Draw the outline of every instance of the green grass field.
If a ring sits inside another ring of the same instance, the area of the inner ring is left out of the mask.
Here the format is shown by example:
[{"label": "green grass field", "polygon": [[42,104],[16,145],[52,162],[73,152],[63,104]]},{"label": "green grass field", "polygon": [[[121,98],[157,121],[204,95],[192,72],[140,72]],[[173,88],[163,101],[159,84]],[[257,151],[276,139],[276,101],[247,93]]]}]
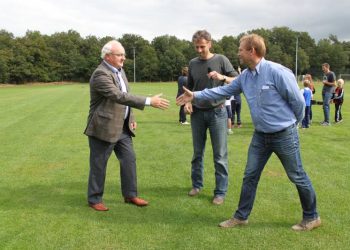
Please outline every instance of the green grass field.
[{"label": "green grass field", "polygon": [[[291,230],[291,226],[300,221],[302,212],[296,189],[288,180],[281,165],[275,156],[270,159],[262,175],[253,211],[249,219],[249,225],[241,228],[221,229],[217,227],[218,223],[229,218],[237,207],[248,147],[253,129],[247,105],[244,100],[242,114],[243,128],[234,130],[234,134],[229,137],[229,190],[223,206],[213,206],[211,202],[214,186],[214,171],[210,144],[207,142],[205,161],[205,186],[199,197],[189,198],[187,193],[191,187],[190,176],[190,162],[192,154],[191,127],[178,125],[178,108],[175,104],[176,83],[159,83],[145,84],[138,83],[131,86],[133,93],[147,95],[162,93],[171,101],[171,108],[166,111],[147,108],[143,111],[134,110],[139,125],[134,143],[137,158],[139,195],[150,201],[149,207],[141,208],[123,203],[120,189],[119,164],[113,155],[109,160],[104,200],[110,211],[106,212],[95,212],[87,206],[86,195],[89,168],[88,161],[89,153],[87,137],[83,135],[89,104],[89,86],[85,84],[59,85],[32,85],[0,88],[0,249],[350,249],[350,213],[349,209],[350,187],[350,171],[348,151],[350,147],[350,99],[345,98],[343,109],[344,122],[323,128],[319,124],[323,117],[322,106],[313,106],[314,118],[310,130],[299,130],[303,162],[317,193],[318,207],[323,223],[322,227],[310,232],[296,233]],[[317,85],[316,99],[320,100],[321,86]],[[333,121],[334,109],[332,105],[331,116]]]}]

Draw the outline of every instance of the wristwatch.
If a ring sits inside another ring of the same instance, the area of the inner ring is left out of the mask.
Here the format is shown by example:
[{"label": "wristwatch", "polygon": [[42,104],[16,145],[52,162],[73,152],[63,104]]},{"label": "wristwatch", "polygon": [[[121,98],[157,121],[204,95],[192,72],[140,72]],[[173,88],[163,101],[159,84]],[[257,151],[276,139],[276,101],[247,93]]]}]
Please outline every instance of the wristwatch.
[{"label": "wristwatch", "polygon": [[221,79],[222,82],[226,82],[226,76],[224,74],[222,81]]}]

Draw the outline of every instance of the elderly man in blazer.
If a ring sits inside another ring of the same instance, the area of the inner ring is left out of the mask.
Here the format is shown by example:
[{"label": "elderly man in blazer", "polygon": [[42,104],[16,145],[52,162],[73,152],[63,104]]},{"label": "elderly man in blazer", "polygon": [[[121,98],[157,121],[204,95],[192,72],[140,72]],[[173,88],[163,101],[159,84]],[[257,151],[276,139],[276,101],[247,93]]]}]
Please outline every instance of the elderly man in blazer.
[{"label": "elderly man in blazer", "polygon": [[161,98],[161,94],[150,97],[137,96],[129,93],[129,85],[124,71],[122,67],[125,60],[125,51],[122,45],[117,41],[113,40],[105,44],[101,52],[102,62],[93,73],[90,80],[90,109],[88,117],[87,126],[84,132],[88,137],[90,150],[90,170],[88,184],[88,203],[90,207],[98,211],[108,211],[102,200],[108,159],[113,150],[120,163],[121,187],[125,202],[134,204],[138,206],[147,206],[148,202],[138,197],[137,190],[136,161],[135,153],[133,149],[132,138],[137,125],[132,112],[131,107],[143,110],[145,106],[151,106],[156,108],[165,109],[169,106],[169,101],[165,99]]}]

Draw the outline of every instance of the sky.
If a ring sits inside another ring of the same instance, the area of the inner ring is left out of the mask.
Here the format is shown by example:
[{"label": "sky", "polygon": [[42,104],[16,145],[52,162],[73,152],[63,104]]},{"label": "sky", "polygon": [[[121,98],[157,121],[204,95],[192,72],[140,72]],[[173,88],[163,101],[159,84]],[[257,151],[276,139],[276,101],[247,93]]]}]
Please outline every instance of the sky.
[{"label": "sky", "polygon": [[235,36],[251,30],[261,28],[270,29],[284,26],[298,32],[307,32],[316,42],[321,39],[328,38],[330,34],[335,35],[341,41],[350,41],[350,0],[251,0],[247,1],[227,0],[26,0],[0,0],[0,28],[11,33],[16,37],[23,37],[27,30],[38,31],[42,34],[50,35],[59,32],[66,32],[71,29],[76,31],[83,37],[92,35],[101,38],[107,36],[120,38],[125,34],[136,34],[151,42],[156,37],[164,35],[173,35],[180,39],[191,40],[192,35],[196,30],[204,29],[208,30],[214,39],[218,40],[225,36]]}]

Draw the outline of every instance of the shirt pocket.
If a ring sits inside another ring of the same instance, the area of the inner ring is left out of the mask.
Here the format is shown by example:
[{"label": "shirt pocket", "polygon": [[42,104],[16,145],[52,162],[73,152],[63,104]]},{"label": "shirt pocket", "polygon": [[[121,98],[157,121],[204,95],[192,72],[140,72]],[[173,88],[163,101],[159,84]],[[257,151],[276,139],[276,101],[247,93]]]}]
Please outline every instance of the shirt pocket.
[{"label": "shirt pocket", "polygon": [[259,99],[259,104],[260,106],[264,105],[268,105],[273,103],[273,102],[277,101],[277,92],[273,85],[263,85],[261,89],[260,88]]}]

